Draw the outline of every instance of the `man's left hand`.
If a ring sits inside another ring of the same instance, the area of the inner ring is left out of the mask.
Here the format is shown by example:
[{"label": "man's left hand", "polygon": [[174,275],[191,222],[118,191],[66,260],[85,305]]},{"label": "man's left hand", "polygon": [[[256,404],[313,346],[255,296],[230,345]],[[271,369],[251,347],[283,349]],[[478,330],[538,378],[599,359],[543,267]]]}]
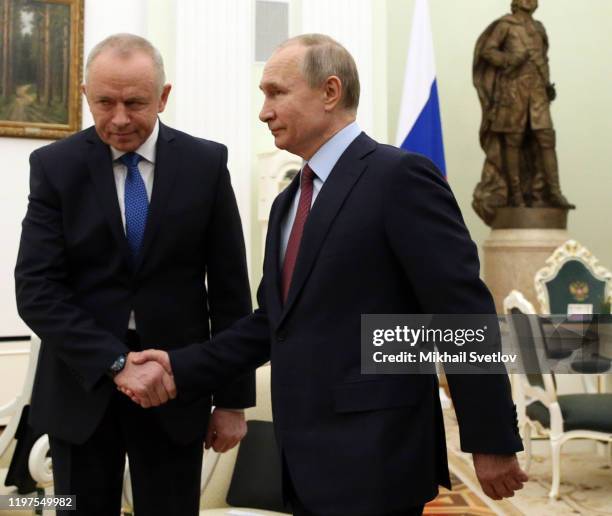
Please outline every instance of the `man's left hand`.
[{"label": "man's left hand", "polygon": [[483,490],[487,496],[495,500],[513,496],[515,491],[522,489],[523,485],[528,479],[527,474],[520,468],[516,455],[505,455],[473,453],[473,461],[477,477]]},{"label": "man's left hand", "polygon": [[237,445],[247,433],[247,427],[243,411],[237,411],[215,408],[211,416],[205,441],[205,448],[208,449],[212,447],[214,451],[221,453],[226,452]]}]

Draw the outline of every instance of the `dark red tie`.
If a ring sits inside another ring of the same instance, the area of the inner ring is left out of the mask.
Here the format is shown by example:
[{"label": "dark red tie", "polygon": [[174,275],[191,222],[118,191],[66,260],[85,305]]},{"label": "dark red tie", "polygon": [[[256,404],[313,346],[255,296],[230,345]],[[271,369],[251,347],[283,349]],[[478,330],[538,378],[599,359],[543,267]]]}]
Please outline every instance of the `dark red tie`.
[{"label": "dark red tie", "polygon": [[282,272],[281,282],[283,303],[285,303],[287,298],[298,254],[306,220],[310,211],[312,201],[313,189],[313,181],[315,174],[307,163],[301,173],[301,179],[300,196],[297,210],[287,245]]}]

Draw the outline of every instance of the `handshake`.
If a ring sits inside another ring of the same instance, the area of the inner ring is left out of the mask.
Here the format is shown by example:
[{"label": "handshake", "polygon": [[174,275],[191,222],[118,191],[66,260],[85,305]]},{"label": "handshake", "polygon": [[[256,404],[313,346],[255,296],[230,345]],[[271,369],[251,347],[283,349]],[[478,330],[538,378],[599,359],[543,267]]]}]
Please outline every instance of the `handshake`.
[{"label": "handshake", "polygon": [[[124,369],[114,377],[114,381],[120,391],[144,408],[159,406],[175,398],[177,393],[168,353],[160,350],[150,349],[142,352],[132,352],[128,354]],[[212,412],[204,444],[206,449],[211,448],[218,453],[222,453],[236,446],[247,433],[247,428],[243,409],[224,409],[217,407]]]},{"label": "handshake", "polygon": [[176,388],[168,353],[160,350],[151,349],[140,352],[132,352],[127,355],[125,367],[114,377],[114,381],[120,391],[144,408],[155,407],[163,404],[176,397]]}]

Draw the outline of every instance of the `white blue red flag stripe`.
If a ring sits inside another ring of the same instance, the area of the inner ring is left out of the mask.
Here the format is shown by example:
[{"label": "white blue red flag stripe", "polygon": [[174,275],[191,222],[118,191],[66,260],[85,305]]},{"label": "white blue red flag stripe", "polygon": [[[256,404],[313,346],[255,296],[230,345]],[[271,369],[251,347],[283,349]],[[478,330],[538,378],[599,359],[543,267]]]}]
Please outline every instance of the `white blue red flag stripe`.
[{"label": "white blue red flag stripe", "polygon": [[396,138],[396,145],[406,150],[423,154],[433,161],[446,177],[446,170],[438,94],[436,78],[434,54],[429,11],[428,0],[416,0],[411,32],[409,49],[405,74],[400,113]]}]

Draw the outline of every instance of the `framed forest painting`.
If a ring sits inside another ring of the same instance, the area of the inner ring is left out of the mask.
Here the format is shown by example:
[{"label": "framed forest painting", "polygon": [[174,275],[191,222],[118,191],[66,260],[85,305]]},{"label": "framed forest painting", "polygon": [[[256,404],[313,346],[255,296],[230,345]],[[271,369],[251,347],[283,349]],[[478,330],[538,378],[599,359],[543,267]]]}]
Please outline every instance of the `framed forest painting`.
[{"label": "framed forest painting", "polygon": [[50,139],[61,138],[79,130],[81,125],[81,94],[83,43],[83,0],[0,0],[0,135],[9,136],[37,137]]}]

